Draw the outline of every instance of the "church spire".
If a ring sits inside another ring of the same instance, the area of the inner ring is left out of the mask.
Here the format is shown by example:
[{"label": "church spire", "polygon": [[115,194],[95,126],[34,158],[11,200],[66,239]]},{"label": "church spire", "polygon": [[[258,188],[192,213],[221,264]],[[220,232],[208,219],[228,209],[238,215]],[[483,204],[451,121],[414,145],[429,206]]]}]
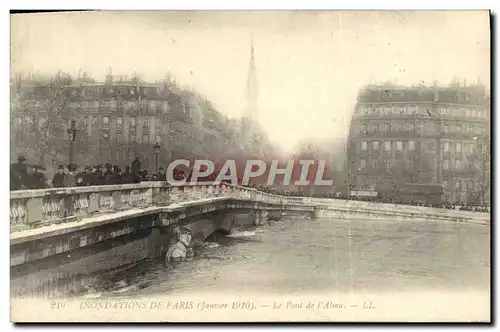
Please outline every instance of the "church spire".
[{"label": "church spire", "polygon": [[257,77],[255,61],[253,35],[252,36],[251,45],[250,60],[247,81],[246,93],[247,103],[246,117],[253,119],[257,118],[257,110],[258,88]]}]

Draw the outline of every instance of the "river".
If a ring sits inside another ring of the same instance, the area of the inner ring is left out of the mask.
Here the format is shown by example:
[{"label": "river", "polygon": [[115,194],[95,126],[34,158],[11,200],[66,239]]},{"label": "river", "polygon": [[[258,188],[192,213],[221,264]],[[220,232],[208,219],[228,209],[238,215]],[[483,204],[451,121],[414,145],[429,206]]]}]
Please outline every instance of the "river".
[{"label": "river", "polygon": [[428,291],[461,291],[466,290],[489,292],[490,282],[490,228],[482,225],[446,222],[397,220],[355,220],[325,219],[311,220],[295,218],[251,230],[237,232],[225,237],[220,237],[195,249],[195,258],[189,262],[184,262],[174,267],[166,267],[159,261],[142,262],[95,283],[85,297],[102,298],[116,297],[121,298],[157,295],[187,295],[191,293],[212,292],[224,294],[257,293],[283,295],[304,294],[315,295],[327,292],[346,293],[370,293],[387,291],[393,293]]}]

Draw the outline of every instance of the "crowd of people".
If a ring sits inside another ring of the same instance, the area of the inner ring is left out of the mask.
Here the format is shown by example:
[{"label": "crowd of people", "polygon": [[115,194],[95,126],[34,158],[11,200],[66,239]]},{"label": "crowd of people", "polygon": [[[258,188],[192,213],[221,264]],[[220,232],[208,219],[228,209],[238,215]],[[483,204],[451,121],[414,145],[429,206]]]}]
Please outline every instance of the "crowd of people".
[{"label": "crowd of people", "polygon": [[[118,166],[108,163],[80,168],[74,163],[67,165],[59,165],[51,181],[46,179],[44,166],[27,164],[25,157],[19,156],[17,162],[11,165],[10,178],[11,191],[18,190],[70,187],[126,184],[150,181],[167,181],[166,172],[163,167],[159,167],[157,174],[148,174],[148,171],[141,168],[141,163],[138,157],[128,166],[123,170]],[[347,196],[339,193],[319,194],[310,194],[302,192],[289,192],[282,190],[271,189],[262,185],[250,185],[258,190],[279,195],[299,197],[331,198],[378,202],[383,203],[403,204],[407,205],[453,209],[482,212],[488,212],[489,208],[485,205],[475,204],[469,204],[464,202],[446,203],[431,203],[420,201],[403,201],[381,197],[365,197]],[[173,175],[174,180],[191,180],[192,170],[186,172],[174,168]],[[197,180],[200,182],[211,182],[216,180],[217,171],[208,176]],[[241,177],[237,183],[241,183]]]},{"label": "crowd of people", "polygon": [[[119,166],[108,163],[80,168],[74,163],[67,165],[59,165],[51,181],[48,181],[45,174],[45,168],[39,165],[33,165],[26,163],[26,158],[20,156],[15,164],[11,164],[10,179],[10,184],[11,190],[43,189],[50,188],[108,185],[139,183],[145,181],[166,181],[166,173],[163,167],[160,167],[157,174],[148,174],[148,171],[141,169],[141,163],[138,157],[135,159],[130,166],[126,166],[123,171]],[[174,178],[180,179],[184,175],[178,172],[174,172]]]}]

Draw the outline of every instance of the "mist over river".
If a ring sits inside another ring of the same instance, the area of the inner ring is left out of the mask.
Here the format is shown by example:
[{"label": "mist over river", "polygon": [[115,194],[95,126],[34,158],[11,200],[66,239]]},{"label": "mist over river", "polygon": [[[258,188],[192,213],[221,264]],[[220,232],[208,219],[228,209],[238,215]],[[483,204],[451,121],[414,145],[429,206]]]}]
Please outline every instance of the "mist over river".
[{"label": "mist over river", "polygon": [[315,296],[328,292],[348,294],[379,293],[387,292],[396,293],[427,291],[469,291],[490,292],[490,228],[483,225],[447,222],[396,220],[323,219],[313,220],[294,218],[251,230],[235,232],[228,236],[215,237],[195,248],[194,260],[169,267],[159,260],[144,261],[110,275],[103,276],[91,285],[87,293],[78,295],[87,298],[138,298],[157,295],[186,295],[206,292],[223,294],[228,296],[246,293],[250,294],[305,295]]}]

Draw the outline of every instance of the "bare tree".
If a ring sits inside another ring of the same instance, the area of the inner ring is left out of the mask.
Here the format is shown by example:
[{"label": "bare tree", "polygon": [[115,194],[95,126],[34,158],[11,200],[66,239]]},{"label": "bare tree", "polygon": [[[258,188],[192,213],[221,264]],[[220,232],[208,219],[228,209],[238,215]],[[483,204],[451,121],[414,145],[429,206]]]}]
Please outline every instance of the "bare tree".
[{"label": "bare tree", "polygon": [[32,82],[32,86],[20,86],[18,104],[13,106],[13,115],[15,123],[16,150],[20,150],[36,159],[42,165],[46,156],[50,156],[55,160],[62,160],[64,154],[67,150],[68,143],[66,130],[69,122],[74,115],[72,99],[67,88],[73,81],[72,77],[66,73],[59,72],[56,76],[46,80],[39,80]]}]

